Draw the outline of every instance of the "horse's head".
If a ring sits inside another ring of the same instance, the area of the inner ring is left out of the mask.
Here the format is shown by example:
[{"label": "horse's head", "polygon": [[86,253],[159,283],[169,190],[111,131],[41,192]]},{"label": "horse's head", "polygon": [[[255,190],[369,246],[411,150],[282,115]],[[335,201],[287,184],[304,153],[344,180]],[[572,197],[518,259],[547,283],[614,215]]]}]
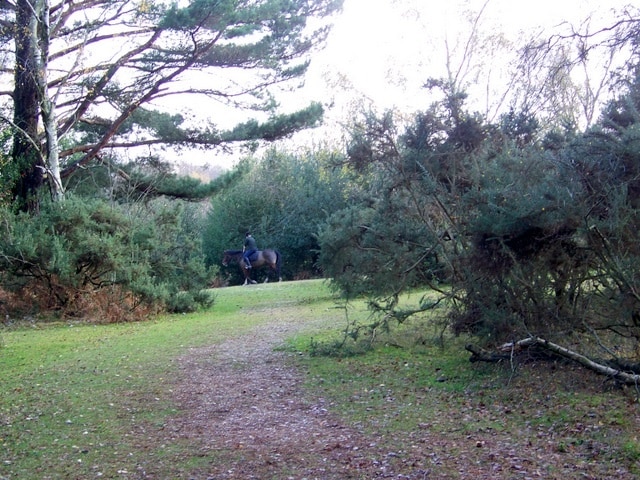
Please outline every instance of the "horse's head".
[{"label": "horse's head", "polygon": [[234,262],[238,262],[242,256],[243,253],[242,250],[225,250],[223,253],[222,265],[226,267],[231,263]]}]

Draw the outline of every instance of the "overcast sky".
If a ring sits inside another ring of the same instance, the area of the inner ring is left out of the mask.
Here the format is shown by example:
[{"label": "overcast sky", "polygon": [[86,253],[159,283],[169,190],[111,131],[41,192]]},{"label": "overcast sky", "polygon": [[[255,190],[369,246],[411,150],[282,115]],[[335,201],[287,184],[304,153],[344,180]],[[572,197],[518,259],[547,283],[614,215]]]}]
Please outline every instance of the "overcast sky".
[{"label": "overcast sky", "polygon": [[309,90],[330,94],[337,91],[333,82],[344,75],[345,85],[351,84],[354,90],[372,98],[383,107],[409,107],[414,103],[416,93],[427,77],[443,75],[445,63],[445,41],[449,42],[450,49],[454,49],[457,41],[465,40],[470,27],[468,21],[464,20],[465,11],[478,12],[486,5],[481,20],[481,30],[500,32],[513,41],[535,32],[547,31],[565,22],[577,24],[589,15],[596,22],[611,18],[611,9],[628,4],[629,0],[537,0],[533,1],[509,0],[345,0],[344,10],[337,19],[326,49],[314,59],[308,83]]},{"label": "overcast sky", "polygon": [[[469,21],[465,19],[465,12],[475,12],[474,16],[484,7],[480,29],[488,33],[503,33],[506,38],[514,41],[534,33],[548,32],[564,22],[578,24],[590,15],[596,26],[611,19],[611,9],[627,5],[629,0],[534,0],[345,0],[343,12],[336,17],[334,26],[325,49],[314,56],[304,89],[289,96],[282,106],[291,110],[315,100],[334,106],[327,112],[326,119],[332,131],[352,113],[355,104],[363,104],[362,98],[369,98],[381,110],[393,108],[409,112],[426,108],[430,102],[426,92],[421,86],[428,77],[444,77],[447,44],[455,59],[463,47],[470,30]],[[500,73],[500,62],[507,60],[503,54],[490,60],[492,86],[497,86]],[[309,143],[328,137],[325,129],[296,136],[295,141]],[[229,166],[229,158],[221,158],[211,163],[222,162]],[[470,98],[483,95],[470,92]],[[485,85],[477,90],[486,93]]]}]

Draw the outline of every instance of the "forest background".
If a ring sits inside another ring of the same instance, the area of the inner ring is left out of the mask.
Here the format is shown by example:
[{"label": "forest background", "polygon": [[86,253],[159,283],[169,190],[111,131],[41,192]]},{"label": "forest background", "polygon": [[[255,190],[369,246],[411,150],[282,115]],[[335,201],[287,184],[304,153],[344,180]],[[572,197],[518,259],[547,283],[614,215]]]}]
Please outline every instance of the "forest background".
[{"label": "forest background", "polygon": [[[185,3],[97,1],[75,3],[19,0],[0,5],[6,85],[0,166],[1,241],[0,307],[6,320],[43,316],[105,322],[138,319],[161,311],[186,312],[213,303],[208,287],[237,281],[237,271],[220,269],[222,250],[240,245],[244,232],[251,229],[262,247],[276,247],[283,253],[285,279],[325,276],[345,300],[365,296],[375,314],[367,325],[351,325],[347,333],[353,340],[445,305],[442,327],[475,335],[486,345],[536,338],[557,343],[635,374],[640,354],[640,276],[638,272],[639,120],[638,42],[640,31],[638,8],[621,4],[604,19],[592,15],[545,32],[533,31],[513,43],[499,30],[481,28],[491,1],[457,12],[458,35],[443,42],[443,74],[421,79],[425,100],[418,110],[380,109],[366,96],[345,103],[349,116],[337,140],[318,128],[313,144],[292,150],[277,142],[319,125],[331,104],[312,102],[288,111],[277,100],[277,93],[300,84],[343,4],[337,0],[194,1]],[[232,152],[240,145],[247,153],[228,171],[212,180],[183,175],[164,157],[165,152],[204,150]],[[167,100],[190,96],[224,105],[225,112],[250,111],[256,115],[225,125],[161,109]],[[426,287],[435,292],[400,310],[397,298],[406,291]],[[418,15],[412,3],[394,2],[408,14]],[[333,91],[350,86],[335,78]]]}]

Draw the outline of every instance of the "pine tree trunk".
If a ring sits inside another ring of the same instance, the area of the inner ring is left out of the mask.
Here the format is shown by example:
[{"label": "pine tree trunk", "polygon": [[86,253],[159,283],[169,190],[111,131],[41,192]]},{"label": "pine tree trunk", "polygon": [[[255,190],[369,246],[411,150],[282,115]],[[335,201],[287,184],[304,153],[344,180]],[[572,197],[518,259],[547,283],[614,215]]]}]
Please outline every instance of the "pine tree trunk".
[{"label": "pine tree trunk", "polygon": [[[14,125],[16,129],[12,153],[13,161],[18,163],[20,176],[14,188],[13,195],[23,210],[38,211],[38,192],[48,179],[52,194],[55,200],[61,199],[63,194],[59,165],[56,122],[53,107],[48,97],[47,80],[47,65],[49,38],[49,9],[48,0],[39,0],[33,4],[27,0],[18,0],[16,4],[16,30],[15,35],[16,57],[14,100]],[[46,142],[46,150],[43,146],[38,131],[40,117],[42,118]]]},{"label": "pine tree trunk", "polygon": [[14,140],[12,154],[13,161],[18,163],[20,175],[13,192],[15,198],[23,209],[30,210],[37,210],[37,192],[44,182],[44,166],[40,155],[38,138],[39,100],[39,95],[35,72],[37,65],[34,61],[37,50],[37,19],[29,0],[17,0],[15,41],[16,57],[14,103],[14,125],[17,130],[14,134]]}]

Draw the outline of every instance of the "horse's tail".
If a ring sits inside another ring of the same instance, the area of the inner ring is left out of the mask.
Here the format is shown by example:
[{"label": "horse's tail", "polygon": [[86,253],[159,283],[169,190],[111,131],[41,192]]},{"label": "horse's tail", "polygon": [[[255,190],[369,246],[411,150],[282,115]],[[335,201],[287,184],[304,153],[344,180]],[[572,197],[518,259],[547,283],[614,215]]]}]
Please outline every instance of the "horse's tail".
[{"label": "horse's tail", "polygon": [[278,278],[279,281],[281,281],[281,272],[282,258],[280,253],[278,250],[274,250],[276,257],[276,271]]}]

